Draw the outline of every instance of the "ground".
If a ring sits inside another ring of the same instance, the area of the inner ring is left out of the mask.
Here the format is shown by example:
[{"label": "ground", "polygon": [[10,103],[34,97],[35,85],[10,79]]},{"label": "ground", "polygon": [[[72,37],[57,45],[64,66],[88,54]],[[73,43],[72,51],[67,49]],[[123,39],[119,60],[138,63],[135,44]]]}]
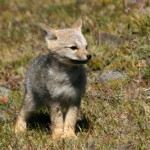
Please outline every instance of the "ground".
[{"label": "ground", "polygon": [[[7,97],[4,94],[0,99],[0,114],[2,119],[0,121],[0,149],[40,149],[44,150],[49,149],[66,149],[64,150],[77,149],[105,150],[114,149],[133,149],[146,150],[150,149],[150,96],[150,5],[148,0],[141,1],[127,0],[122,1],[118,0],[92,0],[94,1],[78,0],[52,0],[39,1],[33,0],[12,0],[0,0],[0,74],[0,86],[9,89],[10,93]],[[46,111],[42,109],[31,118],[29,122],[29,127],[27,132],[19,135],[15,135],[12,130],[14,122],[21,105],[23,94],[23,85],[25,72],[31,61],[38,55],[48,52],[43,34],[37,25],[40,22],[50,25],[54,28],[62,28],[71,27],[69,26],[79,18],[83,18],[83,32],[86,37],[89,44],[88,48],[93,57],[91,61],[86,65],[88,76],[88,83],[86,92],[82,99],[82,103],[77,125],[77,133],[78,140],[68,140],[52,141],[48,125],[50,122]],[[115,77],[113,79],[114,72],[108,80],[107,74],[115,71]],[[119,77],[116,76],[119,72]]]}]

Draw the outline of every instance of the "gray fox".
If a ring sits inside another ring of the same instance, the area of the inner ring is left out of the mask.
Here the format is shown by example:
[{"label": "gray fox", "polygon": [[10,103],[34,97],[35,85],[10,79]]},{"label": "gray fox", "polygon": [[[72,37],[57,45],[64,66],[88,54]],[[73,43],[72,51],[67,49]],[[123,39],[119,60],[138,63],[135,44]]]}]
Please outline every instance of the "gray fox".
[{"label": "gray fox", "polygon": [[15,124],[15,132],[21,132],[26,130],[27,122],[27,118],[35,111],[42,106],[46,106],[50,113],[51,123],[52,137],[53,139],[66,138],[76,138],[75,131],[75,127],[82,96],[85,91],[86,83],[86,75],[85,70],[83,65],[89,61],[91,57],[87,50],[87,44],[86,40],[83,35],[81,30],[82,26],[82,20],[80,19],[75,22],[71,28],[55,30],[41,23],[38,25],[43,29],[46,36],[46,40],[49,51],[47,55],[40,56],[33,61],[28,70],[26,75],[25,84],[25,91],[23,104]]}]

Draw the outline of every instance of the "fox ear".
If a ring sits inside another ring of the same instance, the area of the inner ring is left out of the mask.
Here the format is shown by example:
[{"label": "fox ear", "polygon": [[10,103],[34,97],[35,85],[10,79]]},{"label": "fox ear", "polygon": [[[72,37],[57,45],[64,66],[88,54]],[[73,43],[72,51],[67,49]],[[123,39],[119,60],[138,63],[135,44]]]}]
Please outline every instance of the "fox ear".
[{"label": "fox ear", "polygon": [[72,29],[76,29],[80,31],[81,31],[82,27],[82,19],[78,19],[72,26]]},{"label": "fox ear", "polygon": [[56,32],[56,30],[49,27],[41,23],[38,24],[40,28],[44,31],[46,38],[49,38],[47,39],[52,40],[57,39]]}]

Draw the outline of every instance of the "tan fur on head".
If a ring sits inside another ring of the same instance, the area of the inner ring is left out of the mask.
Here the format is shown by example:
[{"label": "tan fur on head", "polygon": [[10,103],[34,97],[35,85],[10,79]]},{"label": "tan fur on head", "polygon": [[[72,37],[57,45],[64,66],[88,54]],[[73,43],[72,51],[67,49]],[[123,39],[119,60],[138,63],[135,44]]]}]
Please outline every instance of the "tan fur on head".
[{"label": "tan fur on head", "polygon": [[[82,25],[82,20],[80,19],[78,19],[72,26],[71,28],[63,29],[53,29],[43,24],[39,24],[46,34],[46,40],[48,48],[53,55],[57,57],[58,60],[62,62],[71,65],[69,64],[75,65],[75,63],[72,64],[72,59],[73,61],[73,62],[78,61],[84,61],[85,63],[88,61],[88,57],[87,57],[89,54],[87,50],[86,51],[87,43],[87,42],[83,35],[81,31]],[[72,50],[72,47],[76,47],[76,49]]]},{"label": "tan fur on head", "polygon": [[81,31],[82,27],[82,19],[78,19],[72,26],[71,28],[73,29],[77,29],[77,30]]},{"label": "tan fur on head", "polygon": [[78,49],[76,53],[79,58],[83,58],[88,56],[89,54],[89,52],[85,50],[79,49],[79,51]]}]

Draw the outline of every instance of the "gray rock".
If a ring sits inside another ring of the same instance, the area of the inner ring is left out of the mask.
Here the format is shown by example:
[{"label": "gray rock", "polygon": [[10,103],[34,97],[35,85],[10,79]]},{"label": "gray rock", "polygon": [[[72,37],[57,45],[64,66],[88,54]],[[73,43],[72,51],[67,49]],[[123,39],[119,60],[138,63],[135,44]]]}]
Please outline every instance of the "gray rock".
[{"label": "gray rock", "polygon": [[110,71],[103,72],[102,75],[101,73],[99,77],[100,81],[105,82],[107,82],[113,80],[124,80],[125,78],[124,74],[123,76],[119,71],[110,70]]},{"label": "gray rock", "polygon": [[113,46],[117,47],[121,45],[121,38],[118,37],[108,33],[99,33],[99,45],[104,45],[105,44],[106,45]]},{"label": "gray rock", "polygon": [[5,111],[0,109],[0,122],[5,122],[9,120],[11,118],[7,117],[9,116]]},{"label": "gray rock", "polygon": [[124,5],[125,7],[138,6],[138,8],[145,8],[145,7],[149,2],[149,0],[123,0]]},{"label": "gray rock", "polygon": [[0,98],[4,97],[2,96],[8,97],[9,93],[10,95],[11,90],[8,89],[8,88],[1,86],[0,87]]},{"label": "gray rock", "polygon": [[150,88],[146,89],[141,93],[146,96],[150,96]]},{"label": "gray rock", "polygon": [[139,3],[138,2],[137,0],[123,0],[125,7],[135,4]]},{"label": "gray rock", "polygon": [[131,150],[135,149],[135,146],[133,142],[129,142],[118,146],[115,150]]},{"label": "gray rock", "polygon": [[143,12],[144,14],[149,16],[150,18],[150,7],[146,7],[144,10],[143,8]]}]

